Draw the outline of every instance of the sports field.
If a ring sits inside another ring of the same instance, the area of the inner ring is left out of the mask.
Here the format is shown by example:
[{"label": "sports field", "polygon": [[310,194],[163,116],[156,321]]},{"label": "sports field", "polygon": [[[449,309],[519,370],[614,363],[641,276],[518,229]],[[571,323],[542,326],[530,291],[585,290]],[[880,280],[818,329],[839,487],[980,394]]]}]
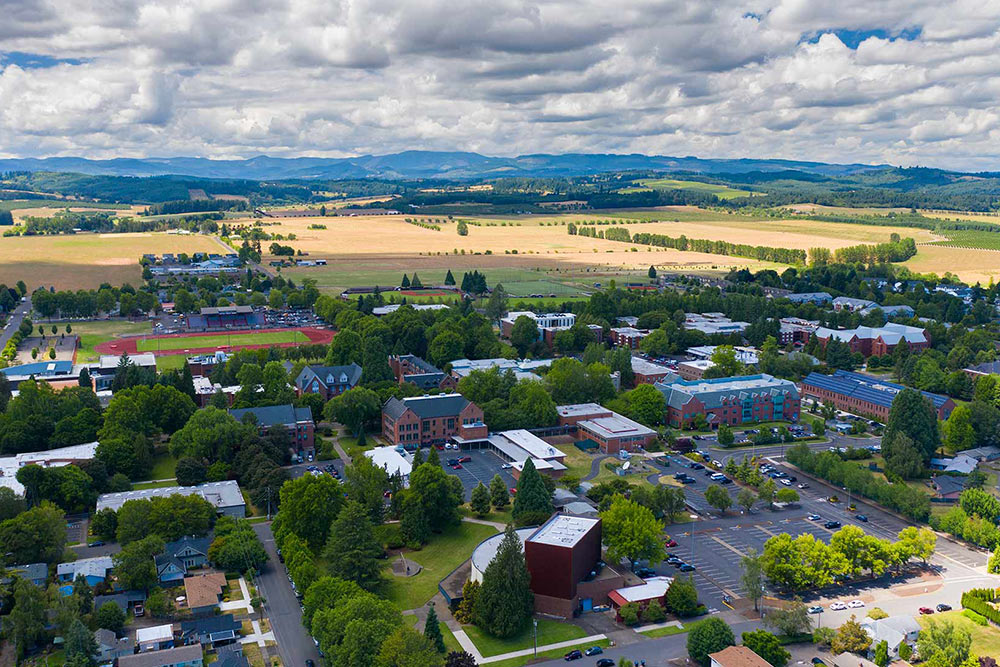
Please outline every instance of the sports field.
[{"label": "sports field", "polygon": [[139,352],[189,349],[193,347],[224,347],[297,343],[305,343],[309,341],[308,337],[298,330],[259,333],[225,334],[197,336],[142,338],[137,342],[137,348]]},{"label": "sports field", "polygon": [[81,234],[72,235],[11,237],[0,237],[0,282],[12,285],[23,279],[31,291],[36,288],[53,286],[57,289],[84,289],[95,288],[105,282],[117,285],[127,282],[137,286],[141,281],[141,271],[138,261],[143,254],[220,252],[220,245],[207,236],[152,233],[114,234]]}]

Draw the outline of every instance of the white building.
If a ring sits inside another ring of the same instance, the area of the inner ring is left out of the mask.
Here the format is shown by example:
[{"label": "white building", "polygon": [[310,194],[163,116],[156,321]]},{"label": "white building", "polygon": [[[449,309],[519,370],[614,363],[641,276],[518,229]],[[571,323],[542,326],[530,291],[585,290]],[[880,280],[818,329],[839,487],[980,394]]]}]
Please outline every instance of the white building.
[{"label": "white building", "polygon": [[45,468],[52,467],[58,467],[88,461],[94,459],[98,441],[39,452],[28,452],[6,457],[0,457],[0,486],[11,488],[16,494],[24,495],[24,487],[16,478],[16,474],[22,466],[34,464]]},{"label": "white building", "polygon": [[375,465],[384,469],[391,476],[398,473],[401,477],[405,486],[408,486],[409,480],[409,476],[412,471],[412,460],[392,446],[382,446],[364,452],[367,457],[370,458]]},{"label": "white building", "polygon": [[506,323],[511,327],[519,317],[523,316],[534,320],[539,329],[554,328],[567,328],[572,327],[576,319],[576,315],[572,313],[536,313],[529,311],[511,311],[501,320],[502,324]]},{"label": "white building", "polygon": [[130,500],[146,500],[156,497],[168,497],[172,495],[198,495],[214,506],[220,514],[243,518],[245,514],[245,501],[237,482],[232,480],[218,482],[209,482],[194,486],[177,486],[143,489],[124,492],[103,494],[99,496],[96,505],[96,511],[108,508],[117,511],[126,502]]}]

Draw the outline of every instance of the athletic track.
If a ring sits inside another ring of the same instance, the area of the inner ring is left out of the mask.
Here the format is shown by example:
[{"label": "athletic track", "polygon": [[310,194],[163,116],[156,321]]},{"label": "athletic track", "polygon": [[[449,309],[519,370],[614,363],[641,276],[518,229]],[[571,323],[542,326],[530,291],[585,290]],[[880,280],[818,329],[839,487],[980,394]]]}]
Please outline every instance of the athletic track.
[{"label": "athletic track", "polygon": [[[249,329],[182,334],[173,334],[157,336],[143,335],[124,337],[98,344],[94,348],[96,353],[104,355],[138,354],[138,344],[140,340],[154,341],[158,339],[184,338],[191,340],[191,348],[162,350],[158,352],[154,350],[148,351],[155,355],[166,356],[181,354],[192,356],[213,353],[218,350],[257,349],[275,347],[293,347],[306,344],[327,344],[331,342],[335,332],[331,330],[311,327],[293,328]],[[228,334],[234,335],[289,332],[298,330],[308,338],[308,342],[295,342],[271,344],[247,344],[197,347],[197,338],[224,336]]]}]

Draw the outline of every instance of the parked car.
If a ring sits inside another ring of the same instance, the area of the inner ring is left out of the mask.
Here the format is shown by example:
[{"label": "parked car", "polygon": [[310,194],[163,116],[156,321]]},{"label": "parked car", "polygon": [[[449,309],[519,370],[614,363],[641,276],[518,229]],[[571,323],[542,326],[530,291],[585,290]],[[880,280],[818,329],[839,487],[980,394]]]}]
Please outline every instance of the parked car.
[{"label": "parked car", "polygon": [[823,667],[826,665],[825,664],[821,658],[817,657],[812,657],[811,662],[814,666],[819,667]]},{"label": "parked car", "polygon": [[936,610],[939,612],[944,612],[949,611],[953,608],[951,606],[947,604],[941,603],[936,606]]},{"label": "parked car", "polygon": [[677,543],[674,539],[668,538],[665,542],[664,546],[668,548],[670,548],[677,547]]},{"label": "parked car", "polygon": [[787,487],[791,487],[793,483],[788,479],[781,479],[780,482],[783,485]]},{"label": "parked car", "polygon": [[598,655],[603,653],[602,647],[598,646],[593,646],[585,650],[585,656],[591,656]]},{"label": "parked car", "polygon": [[805,489],[809,488],[809,484],[804,482],[803,483],[799,483],[798,486],[799,489]]},{"label": "parked car", "polygon": [[456,463],[450,467],[454,470],[459,470],[463,468],[463,467],[460,463]]},{"label": "parked car", "polygon": [[459,463],[459,459],[455,458],[452,458],[447,460],[447,465],[451,466],[455,465]]},{"label": "parked car", "polygon": [[845,610],[848,608],[846,604],[837,600],[829,605],[829,609],[832,611],[838,611]]},{"label": "parked car", "polygon": [[635,574],[641,578],[648,578],[656,576],[656,572],[652,568],[646,567],[640,567],[635,569]]},{"label": "parked car", "polygon": [[696,567],[692,565],[685,563],[678,568],[680,572],[691,572],[696,570]]},{"label": "parked car", "polygon": [[700,470],[704,469],[704,465],[696,462],[691,464],[691,469],[696,470]]},{"label": "parked car", "polygon": [[135,617],[140,617],[144,616],[144,605],[141,603],[137,603],[133,609],[133,613]]},{"label": "parked car", "polygon": [[458,459],[458,463],[462,463],[471,462],[471,459],[472,460],[470,456],[463,456]]},{"label": "parked car", "polygon": [[811,521],[818,521],[822,519],[823,518],[819,515],[815,514],[811,514],[806,518]]},{"label": "parked car", "polygon": [[602,658],[596,661],[596,667],[614,667],[615,663],[614,660],[607,658]]},{"label": "parked car", "polygon": [[861,608],[865,607],[865,603],[860,599],[856,599],[851,601],[847,604],[848,608],[853,609]]},{"label": "parked car", "polygon": [[503,463],[501,467],[503,469],[512,469],[512,464],[508,463]]},{"label": "parked car", "polygon": [[822,606],[818,605],[813,605],[808,608],[808,613],[813,614],[818,614],[823,612],[823,610]]},{"label": "parked car", "polygon": [[683,564],[683,560],[675,556],[670,556],[666,561],[668,564],[678,566]]},{"label": "parked car", "polygon": [[92,542],[91,542],[86,546],[93,548],[93,547],[97,547],[104,546],[105,542],[102,540],[97,540]]},{"label": "parked car", "polygon": [[855,516],[858,521],[867,523],[868,521],[867,515],[859,514]]},{"label": "parked car", "polygon": [[927,615],[935,613],[934,612],[934,610],[928,607],[920,607],[919,609],[919,613],[923,615]]},{"label": "parked car", "polygon": [[842,524],[838,521],[827,521],[823,526],[828,529],[833,529],[840,528]]},{"label": "parked car", "polygon": [[564,661],[571,661],[581,659],[583,658],[583,653],[579,650],[572,650],[564,655]]}]

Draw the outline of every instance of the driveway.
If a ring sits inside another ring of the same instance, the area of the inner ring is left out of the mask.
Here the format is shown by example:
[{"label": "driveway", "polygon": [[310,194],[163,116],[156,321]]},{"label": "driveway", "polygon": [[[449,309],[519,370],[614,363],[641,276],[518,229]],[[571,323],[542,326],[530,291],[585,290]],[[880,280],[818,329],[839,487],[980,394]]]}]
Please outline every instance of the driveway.
[{"label": "driveway", "polygon": [[298,601],[293,592],[282,565],[278,560],[273,534],[269,523],[258,523],[253,526],[268,555],[268,560],[257,579],[258,590],[265,600],[264,611],[270,621],[279,653],[286,667],[302,666],[308,658],[317,664],[321,664],[318,649],[302,624],[302,616]]},{"label": "driveway", "polygon": [[0,349],[4,348],[15,332],[19,329],[20,325],[24,318],[31,311],[31,301],[30,296],[26,296],[25,301],[18,304],[12,312],[5,327],[0,334]]}]

